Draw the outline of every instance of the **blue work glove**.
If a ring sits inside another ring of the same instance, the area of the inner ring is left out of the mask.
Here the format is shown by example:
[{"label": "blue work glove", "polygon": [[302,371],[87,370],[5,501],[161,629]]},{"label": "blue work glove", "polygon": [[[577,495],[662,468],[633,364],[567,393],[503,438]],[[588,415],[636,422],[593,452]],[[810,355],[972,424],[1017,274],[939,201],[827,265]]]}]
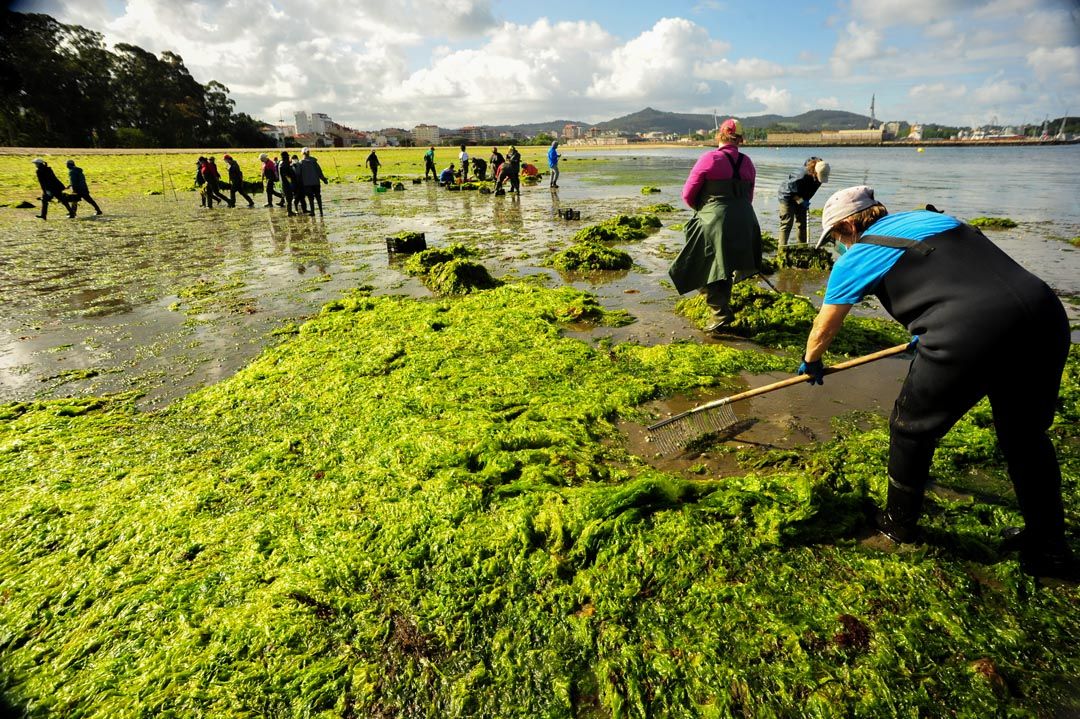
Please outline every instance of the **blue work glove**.
[{"label": "blue work glove", "polygon": [[804,359],[796,372],[800,375],[806,374],[811,376],[807,383],[813,384],[823,385],[823,379],[825,372],[824,364],[819,360],[808,362]]},{"label": "blue work glove", "polygon": [[914,335],[908,345],[908,349],[911,350],[917,349],[919,341],[919,335]]},{"label": "blue work glove", "polygon": [[802,204],[802,208],[803,210],[808,212],[810,207],[810,201],[808,200],[804,200]]}]

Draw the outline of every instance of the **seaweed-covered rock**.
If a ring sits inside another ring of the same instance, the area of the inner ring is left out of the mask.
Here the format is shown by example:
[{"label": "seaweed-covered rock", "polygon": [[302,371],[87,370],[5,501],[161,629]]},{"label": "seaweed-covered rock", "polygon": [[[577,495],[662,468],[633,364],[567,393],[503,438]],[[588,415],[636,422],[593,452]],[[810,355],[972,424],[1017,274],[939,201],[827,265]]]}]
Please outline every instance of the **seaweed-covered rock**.
[{"label": "seaweed-covered rock", "polygon": [[621,214],[598,224],[584,228],[576,233],[572,239],[581,242],[631,241],[645,238],[653,231],[661,227],[662,223],[656,215],[650,214],[625,215]]},{"label": "seaweed-covered rock", "polygon": [[395,253],[415,253],[423,251],[427,249],[425,233],[421,232],[402,231],[386,238],[387,248],[388,252]]},{"label": "seaweed-covered rock", "polygon": [[620,270],[629,269],[633,263],[631,256],[622,250],[608,247],[600,243],[587,241],[578,243],[564,250],[553,255],[548,261],[549,265],[561,271]]},{"label": "seaweed-covered rock", "polygon": [[458,242],[444,247],[433,247],[415,254],[405,262],[402,269],[408,274],[415,276],[423,276],[428,274],[436,265],[458,259],[471,257],[475,253],[468,247]]},{"label": "seaweed-covered rock", "polygon": [[813,269],[830,270],[833,264],[831,253],[824,249],[818,249],[809,244],[791,244],[777,248],[776,255],[776,263],[778,267],[783,268]]},{"label": "seaweed-covered rock", "polygon": [[639,212],[647,214],[660,214],[673,212],[677,209],[669,203],[655,203],[641,208]]},{"label": "seaweed-covered rock", "polygon": [[477,290],[488,289],[499,286],[500,282],[492,277],[484,266],[471,260],[463,258],[457,258],[434,265],[424,279],[425,284],[434,292],[441,295],[463,295]]},{"label": "seaweed-covered rock", "polygon": [[660,193],[661,189],[657,187],[653,186],[645,186],[640,189],[641,194],[651,194]]},{"label": "seaweed-covered rock", "polygon": [[974,227],[989,229],[1008,229],[1017,227],[1017,223],[1010,218],[992,217],[976,217],[967,222]]}]

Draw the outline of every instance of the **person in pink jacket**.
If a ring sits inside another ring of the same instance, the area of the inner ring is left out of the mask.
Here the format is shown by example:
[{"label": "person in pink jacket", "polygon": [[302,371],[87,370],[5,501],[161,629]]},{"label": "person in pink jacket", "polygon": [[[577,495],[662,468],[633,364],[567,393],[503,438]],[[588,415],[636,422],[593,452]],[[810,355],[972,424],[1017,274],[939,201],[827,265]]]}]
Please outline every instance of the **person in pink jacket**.
[{"label": "person in pink jacket", "polygon": [[669,269],[669,274],[679,294],[700,289],[712,314],[712,321],[705,331],[718,336],[735,318],[729,306],[734,279],[750,276],[760,271],[762,259],[761,232],[752,204],[756,174],[753,162],[737,149],[743,140],[741,125],[736,119],[728,119],[721,124],[717,136],[718,148],[702,155],[694,165],[684,185],[682,198],[696,212],[684,229],[687,243]]}]

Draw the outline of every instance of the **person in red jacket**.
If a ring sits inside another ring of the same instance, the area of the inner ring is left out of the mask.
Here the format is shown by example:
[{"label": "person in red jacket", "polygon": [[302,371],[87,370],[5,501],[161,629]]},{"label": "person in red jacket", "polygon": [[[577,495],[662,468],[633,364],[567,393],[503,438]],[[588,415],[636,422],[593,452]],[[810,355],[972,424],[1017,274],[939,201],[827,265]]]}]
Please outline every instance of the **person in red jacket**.
[{"label": "person in red jacket", "polygon": [[263,153],[258,157],[262,163],[262,175],[266,191],[266,195],[267,201],[264,207],[271,207],[275,196],[279,198],[278,206],[284,206],[284,195],[273,188],[279,178],[279,174],[277,166],[273,160],[269,158],[268,153]]}]

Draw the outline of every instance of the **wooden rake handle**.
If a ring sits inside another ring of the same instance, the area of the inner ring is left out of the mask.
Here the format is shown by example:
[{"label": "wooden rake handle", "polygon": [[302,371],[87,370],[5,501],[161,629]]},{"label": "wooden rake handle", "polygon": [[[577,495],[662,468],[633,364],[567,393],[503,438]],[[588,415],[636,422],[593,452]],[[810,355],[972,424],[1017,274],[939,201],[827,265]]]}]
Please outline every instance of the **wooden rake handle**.
[{"label": "wooden rake handle", "polygon": [[[808,381],[811,376],[807,374],[801,374],[700,405],[649,426],[647,430],[652,431],[693,414],[764,394]],[[824,374],[832,374],[884,358],[900,354],[912,348],[911,342],[896,346],[832,365],[824,369]]]}]

